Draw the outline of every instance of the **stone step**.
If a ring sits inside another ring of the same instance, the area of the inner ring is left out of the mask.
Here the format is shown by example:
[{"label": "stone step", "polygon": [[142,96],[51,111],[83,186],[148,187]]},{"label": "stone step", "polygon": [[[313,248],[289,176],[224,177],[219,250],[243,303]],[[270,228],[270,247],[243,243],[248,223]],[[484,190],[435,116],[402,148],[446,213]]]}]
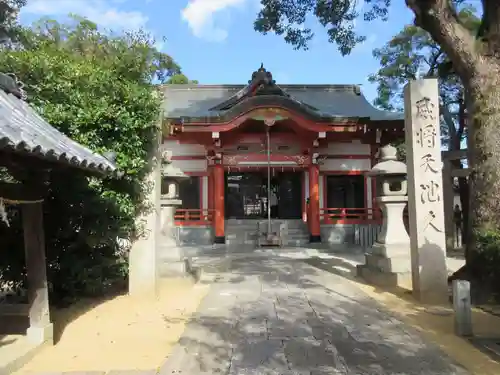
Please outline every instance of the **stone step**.
[{"label": "stone step", "polygon": [[[225,225],[226,245],[247,245],[256,246],[258,243],[258,222],[265,222],[265,220],[250,220],[252,219],[242,220],[231,219],[225,221],[226,227]],[[309,234],[307,224],[300,220],[284,220],[272,219],[272,225],[275,229],[280,222],[286,224],[284,243],[287,246],[305,246],[309,241]]]},{"label": "stone step", "polygon": [[[252,245],[256,246],[258,243],[257,239],[253,239],[233,238],[226,238],[226,240],[225,244],[228,245]],[[304,246],[308,244],[309,242],[309,238],[307,237],[308,238],[295,239],[291,239],[289,238],[284,241],[284,245],[287,246]]]},{"label": "stone step", "polygon": [[[226,228],[225,233],[226,237],[247,236],[257,237],[259,234],[257,231],[253,230],[254,231],[234,230],[227,230]],[[291,232],[284,232],[283,235],[289,237],[300,237],[309,236],[309,232],[307,231],[295,231]]]},{"label": "stone step", "polygon": [[[257,228],[259,222],[265,221],[265,219],[261,220],[242,220],[230,219],[225,222],[227,228],[237,227],[240,228],[244,227],[247,228]],[[307,224],[301,220],[283,220],[273,219],[272,222],[274,226],[274,223],[286,223],[289,229],[307,229]]]},{"label": "stone step", "polygon": [[[229,226],[225,225],[225,231],[252,231],[256,232],[258,230],[257,226],[248,226],[244,225],[236,226]],[[285,228],[286,231],[291,232],[307,232],[309,228],[305,227],[302,227],[304,228]],[[271,228],[274,230],[276,227]]]},{"label": "stone step", "polygon": [[389,258],[381,256],[376,254],[366,253],[365,256],[366,265],[370,268],[384,272],[388,272],[403,273],[411,271],[411,262],[408,255],[402,255],[398,257],[393,257]]}]

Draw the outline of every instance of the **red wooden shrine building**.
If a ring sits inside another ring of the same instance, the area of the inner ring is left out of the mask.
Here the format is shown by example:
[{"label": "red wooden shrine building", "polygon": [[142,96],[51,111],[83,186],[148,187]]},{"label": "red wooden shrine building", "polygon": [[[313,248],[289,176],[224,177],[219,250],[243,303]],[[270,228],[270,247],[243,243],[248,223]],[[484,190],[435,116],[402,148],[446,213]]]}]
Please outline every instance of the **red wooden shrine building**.
[{"label": "red wooden shrine building", "polygon": [[191,177],[181,184],[180,193],[183,204],[176,212],[176,223],[179,227],[181,241],[185,243],[225,243],[226,239],[239,237],[237,230],[254,221],[266,219],[270,208],[272,220],[287,220],[306,231],[310,242],[345,240],[352,226],[370,224],[379,218],[374,204],[375,184],[363,174],[373,166],[379,145],[404,136],[403,114],[378,110],[370,104],[356,85],[277,85],[270,74],[262,65],[252,76],[247,85],[165,85],[163,89],[165,97],[164,109],[168,132],[164,137],[164,147],[171,150],[173,163]]}]

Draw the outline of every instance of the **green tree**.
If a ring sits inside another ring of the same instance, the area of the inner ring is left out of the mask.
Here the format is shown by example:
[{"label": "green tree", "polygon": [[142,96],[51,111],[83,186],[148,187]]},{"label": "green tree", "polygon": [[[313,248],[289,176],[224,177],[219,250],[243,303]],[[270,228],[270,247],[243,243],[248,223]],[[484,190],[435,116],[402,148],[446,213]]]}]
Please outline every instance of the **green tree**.
[{"label": "green tree", "polygon": [[[475,250],[479,233],[500,229],[500,135],[497,129],[500,117],[500,2],[496,0],[482,0],[480,12],[482,16],[477,33],[472,33],[470,28],[459,15],[459,11],[466,1],[460,0],[405,0],[406,5],[415,15],[414,24],[426,31],[446,55],[464,87],[468,117],[468,138],[471,174],[471,228],[473,235],[468,238],[468,247]],[[261,0],[262,7],[254,24],[255,29],[264,34],[271,32],[281,35],[296,48],[305,49],[313,36],[312,30],[305,25],[307,16],[312,13],[326,29],[330,42],[337,44],[342,55],[348,54],[356,44],[366,39],[355,31],[355,20],[359,17],[356,0],[299,0],[291,2],[284,0]],[[367,22],[376,19],[386,20],[392,0],[363,0],[369,7],[362,15]]]},{"label": "green tree", "polygon": [[[439,78],[442,140],[449,150],[459,150],[466,135],[466,109],[463,86],[459,78],[449,67],[449,60],[442,48],[430,37],[429,33],[414,25],[408,25],[380,49],[374,50],[373,55],[380,61],[380,68],[377,73],[369,77],[370,82],[377,84],[377,97],[374,104],[384,109],[403,111],[403,89],[408,80],[413,80],[419,77],[435,77]],[[468,197],[469,193],[467,178],[458,178],[465,227],[464,233],[467,234],[468,212]],[[472,32],[477,32],[480,22],[472,8],[465,8],[460,11],[459,16],[463,24],[467,26]],[[461,161],[457,160],[453,162],[455,168],[463,168]],[[400,153],[404,154],[404,144],[399,144]]]},{"label": "green tree", "polygon": [[198,84],[198,81],[196,80],[189,80],[189,78],[183,74],[181,73],[182,74],[178,74],[174,75],[168,79],[166,83],[169,84]]},{"label": "green tree", "polygon": [[[68,25],[45,19],[30,28],[22,29],[19,35],[24,48],[16,48],[0,54],[0,71],[14,72],[25,85],[29,101],[48,122],[75,140],[100,153],[111,151],[116,153],[116,163],[124,174],[122,178],[99,180],[71,171],[53,170],[50,177],[49,194],[45,204],[47,257],[52,296],[57,300],[69,297],[99,293],[115,284],[116,280],[125,281],[127,274],[127,253],[122,240],[132,240],[138,234],[134,219],[144,208],[142,194],[148,187],[142,182],[147,170],[147,156],[152,147],[160,112],[161,98],[153,81],[165,82],[172,76],[180,73],[180,68],[171,57],[156,50],[153,39],[145,32],[131,32],[119,35],[98,30],[95,24],[85,19],[75,18]],[[16,237],[2,239],[12,247],[3,262],[12,268],[2,267],[3,277],[12,279],[21,275],[22,262],[18,263],[18,269],[12,267],[12,253],[23,254],[22,242]],[[16,233],[15,227],[7,233]]]},{"label": "green tree", "polygon": [[26,5],[26,0],[4,0],[0,2],[0,43],[5,43],[10,41],[15,34],[18,26],[17,21],[17,16],[20,8]]}]

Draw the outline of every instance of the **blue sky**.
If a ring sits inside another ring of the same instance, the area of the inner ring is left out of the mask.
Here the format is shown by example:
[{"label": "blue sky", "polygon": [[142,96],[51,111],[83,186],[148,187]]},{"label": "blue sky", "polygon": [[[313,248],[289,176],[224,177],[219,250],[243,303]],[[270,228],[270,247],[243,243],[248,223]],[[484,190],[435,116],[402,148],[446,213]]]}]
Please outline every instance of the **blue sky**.
[{"label": "blue sky", "polygon": [[[102,26],[116,30],[145,28],[157,37],[159,47],[175,59],[189,78],[199,80],[202,84],[246,83],[252,72],[258,68],[261,62],[271,72],[278,83],[361,84],[363,91],[370,101],[375,97],[375,88],[367,83],[367,76],[377,71],[378,63],[372,57],[372,50],[383,45],[406,24],[412,23],[412,15],[401,0],[395,0],[388,22],[356,23],[357,29],[367,37],[367,41],[355,49],[349,57],[342,57],[334,45],[328,43],[325,30],[312,19],[308,22],[317,35],[307,51],[295,51],[279,37],[274,35],[263,36],[253,31],[253,21],[259,9],[259,0],[47,0],[28,0],[28,5],[21,11],[21,23],[29,23],[43,16],[61,19],[71,12],[88,18]],[[166,43],[161,42],[162,37],[166,37]]]}]

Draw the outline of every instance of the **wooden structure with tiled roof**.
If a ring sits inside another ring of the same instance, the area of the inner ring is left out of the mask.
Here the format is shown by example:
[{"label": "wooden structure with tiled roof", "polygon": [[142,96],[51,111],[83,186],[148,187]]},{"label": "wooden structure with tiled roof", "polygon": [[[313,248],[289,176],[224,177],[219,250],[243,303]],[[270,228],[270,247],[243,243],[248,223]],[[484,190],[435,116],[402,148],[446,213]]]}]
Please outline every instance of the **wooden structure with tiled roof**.
[{"label": "wooden structure with tiled roof", "polygon": [[[196,242],[194,238],[208,238],[216,243],[225,243],[228,238],[227,227],[237,223],[248,224],[249,220],[264,220],[273,206],[272,219],[278,220],[301,221],[306,225],[310,242],[321,242],[322,232],[329,238],[332,228],[374,222],[376,214],[373,202],[374,186],[369,177],[364,177],[364,172],[372,168],[378,146],[404,136],[403,114],[378,110],[369,103],[356,85],[279,85],[262,65],[251,77],[247,85],[163,85],[164,100],[164,147],[172,150],[172,160],[181,170],[194,177],[184,185],[183,207],[176,214],[181,240],[184,233],[187,242]],[[213,236],[206,233],[200,236],[190,234],[204,230],[213,231]],[[266,180],[266,170],[270,170],[271,178]]]},{"label": "wooden structure with tiled roof", "polygon": [[[0,315],[25,315],[29,317],[29,327],[27,333],[27,339],[33,348],[44,343],[51,343],[53,339],[53,330],[50,318],[46,269],[43,215],[43,202],[48,192],[48,180],[51,171],[70,168],[83,170],[94,176],[103,176],[113,174],[117,169],[112,161],[94,152],[72,140],[51,126],[26,102],[21,83],[16,80],[14,76],[0,73],[0,166],[7,174],[2,173],[3,178],[0,184],[0,210],[2,214],[2,220],[7,222],[0,225],[5,225],[9,222],[5,214],[5,205],[19,205],[23,223],[25,255],[26,259],[28,300],[27,304],[12,305],[0,304]],[[1,369],[9,364],[2,363]]]}]

